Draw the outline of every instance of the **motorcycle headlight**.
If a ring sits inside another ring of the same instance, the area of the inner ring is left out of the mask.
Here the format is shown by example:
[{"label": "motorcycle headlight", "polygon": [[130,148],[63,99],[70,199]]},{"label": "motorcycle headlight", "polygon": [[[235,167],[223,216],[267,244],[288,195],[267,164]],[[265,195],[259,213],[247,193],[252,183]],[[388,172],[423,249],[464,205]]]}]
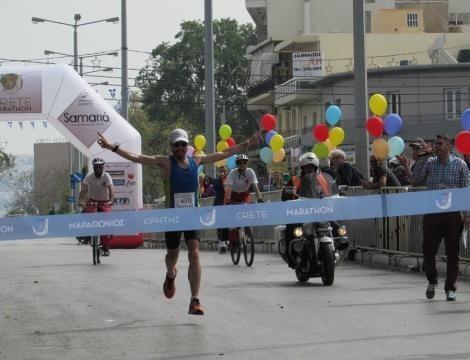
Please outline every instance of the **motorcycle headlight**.
[{"label": "motorcycle headlight", "polygon": [[346,236],[347,232],[345,227],[344,226],[340,226],[338,229],[338,231],[337,231],[339,236],[343,237]]},{"label": "motorcycle headlight", "polygon": [[295,229],[294,227],[293,233],[296,238],[298,238],[302,236],[303,235],[303,231],[301,227],[296,227]]}]

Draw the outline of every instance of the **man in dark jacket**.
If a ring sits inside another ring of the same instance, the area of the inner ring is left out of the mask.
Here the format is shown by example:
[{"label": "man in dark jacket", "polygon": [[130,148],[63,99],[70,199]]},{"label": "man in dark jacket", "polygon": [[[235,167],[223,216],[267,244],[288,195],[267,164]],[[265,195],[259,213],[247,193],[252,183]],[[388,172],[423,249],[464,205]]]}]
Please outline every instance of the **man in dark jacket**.
[{"label": "man in dark jacket", "polygon": [[354,186],[361,186],[362,184],[363,177],[355,167],[344,159],[346,156],[343,150],[336,149],[330,152],[330,159],[332,163],[333,167],[336,172],[336,183],[339,187],[341,185]]}]

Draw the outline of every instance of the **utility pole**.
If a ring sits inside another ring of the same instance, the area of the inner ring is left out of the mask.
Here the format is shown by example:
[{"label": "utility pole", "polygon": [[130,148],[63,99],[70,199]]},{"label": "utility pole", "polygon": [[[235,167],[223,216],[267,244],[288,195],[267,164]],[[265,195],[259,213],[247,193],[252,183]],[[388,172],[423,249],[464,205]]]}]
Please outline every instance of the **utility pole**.
[{"label": "utility pole", "polygon": [[[205,50],[205,128],[206,132],[205,136],[207,141],[207,152],[211,153],[215,151],[215,126],[214,111],[215,113],[214,104],[214,78],[213,55],[213,33],[212,10],[212,0],[205,0],[205,40],[204,44]],[[211,165],[206,168],[206,173],[215,178],[215,167]]]},{"label": "utility pole", "polygon": [[122,0],[121,3],[121,69],[122,67],[121,74],[121,116],[128,121],[128,68],[127,70],[128,64],[127,57],[128,53],[127,40],[127,11],[126,0]]},{"label": "utility pole", "polygon": [[365,128],[366,120],[368,116],[367,103],[368,92],[367,81],[367,73],[365,53],[365,32],[364,9],[364,0],[353,0],[353,15],[354,37],[354,79],[355,101],[355,110],[356,132],[355,136],[356,142],[355,147],[356,159],[357,165],[363,175],[368,179],[370,175],[369,154],[369,135]]}]

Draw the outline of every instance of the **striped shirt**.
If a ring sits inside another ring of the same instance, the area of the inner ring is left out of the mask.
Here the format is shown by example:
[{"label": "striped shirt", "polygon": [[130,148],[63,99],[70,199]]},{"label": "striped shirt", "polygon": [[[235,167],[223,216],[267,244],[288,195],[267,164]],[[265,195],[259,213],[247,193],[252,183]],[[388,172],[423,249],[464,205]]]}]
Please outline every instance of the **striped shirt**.
[{"label": "striped shirt", "polygon": [[430,157],[425,164],[416,175],[415,181],[419,183],[426,184],[427,188],[433,190],[438,189],[470,187],[470,179],[469,170],[465,162],[461,159],[451,154],[448,160],[444,162],[440,161],[437,156]]}]

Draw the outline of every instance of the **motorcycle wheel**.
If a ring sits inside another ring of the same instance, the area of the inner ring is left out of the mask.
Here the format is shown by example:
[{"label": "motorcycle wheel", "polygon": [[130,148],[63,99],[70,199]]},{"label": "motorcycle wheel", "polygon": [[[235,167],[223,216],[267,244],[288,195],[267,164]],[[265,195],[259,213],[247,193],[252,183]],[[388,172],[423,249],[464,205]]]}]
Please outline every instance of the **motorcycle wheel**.
[{"label": "motorcycle wheel", "polygon": [[309,276],[303,272],[299,270],[295,270],[295,272],[297,279],[300,283],[304,283],[308,281],[309,280]]},{"label": "motorcycle wheel", "polygon": [[335,255],[332,247],[328,244],[320,245],[320,258],[322,262],[323,269],[322,270],[322,281],[325,286],[330,286],[334,283],[335,263]]}]

